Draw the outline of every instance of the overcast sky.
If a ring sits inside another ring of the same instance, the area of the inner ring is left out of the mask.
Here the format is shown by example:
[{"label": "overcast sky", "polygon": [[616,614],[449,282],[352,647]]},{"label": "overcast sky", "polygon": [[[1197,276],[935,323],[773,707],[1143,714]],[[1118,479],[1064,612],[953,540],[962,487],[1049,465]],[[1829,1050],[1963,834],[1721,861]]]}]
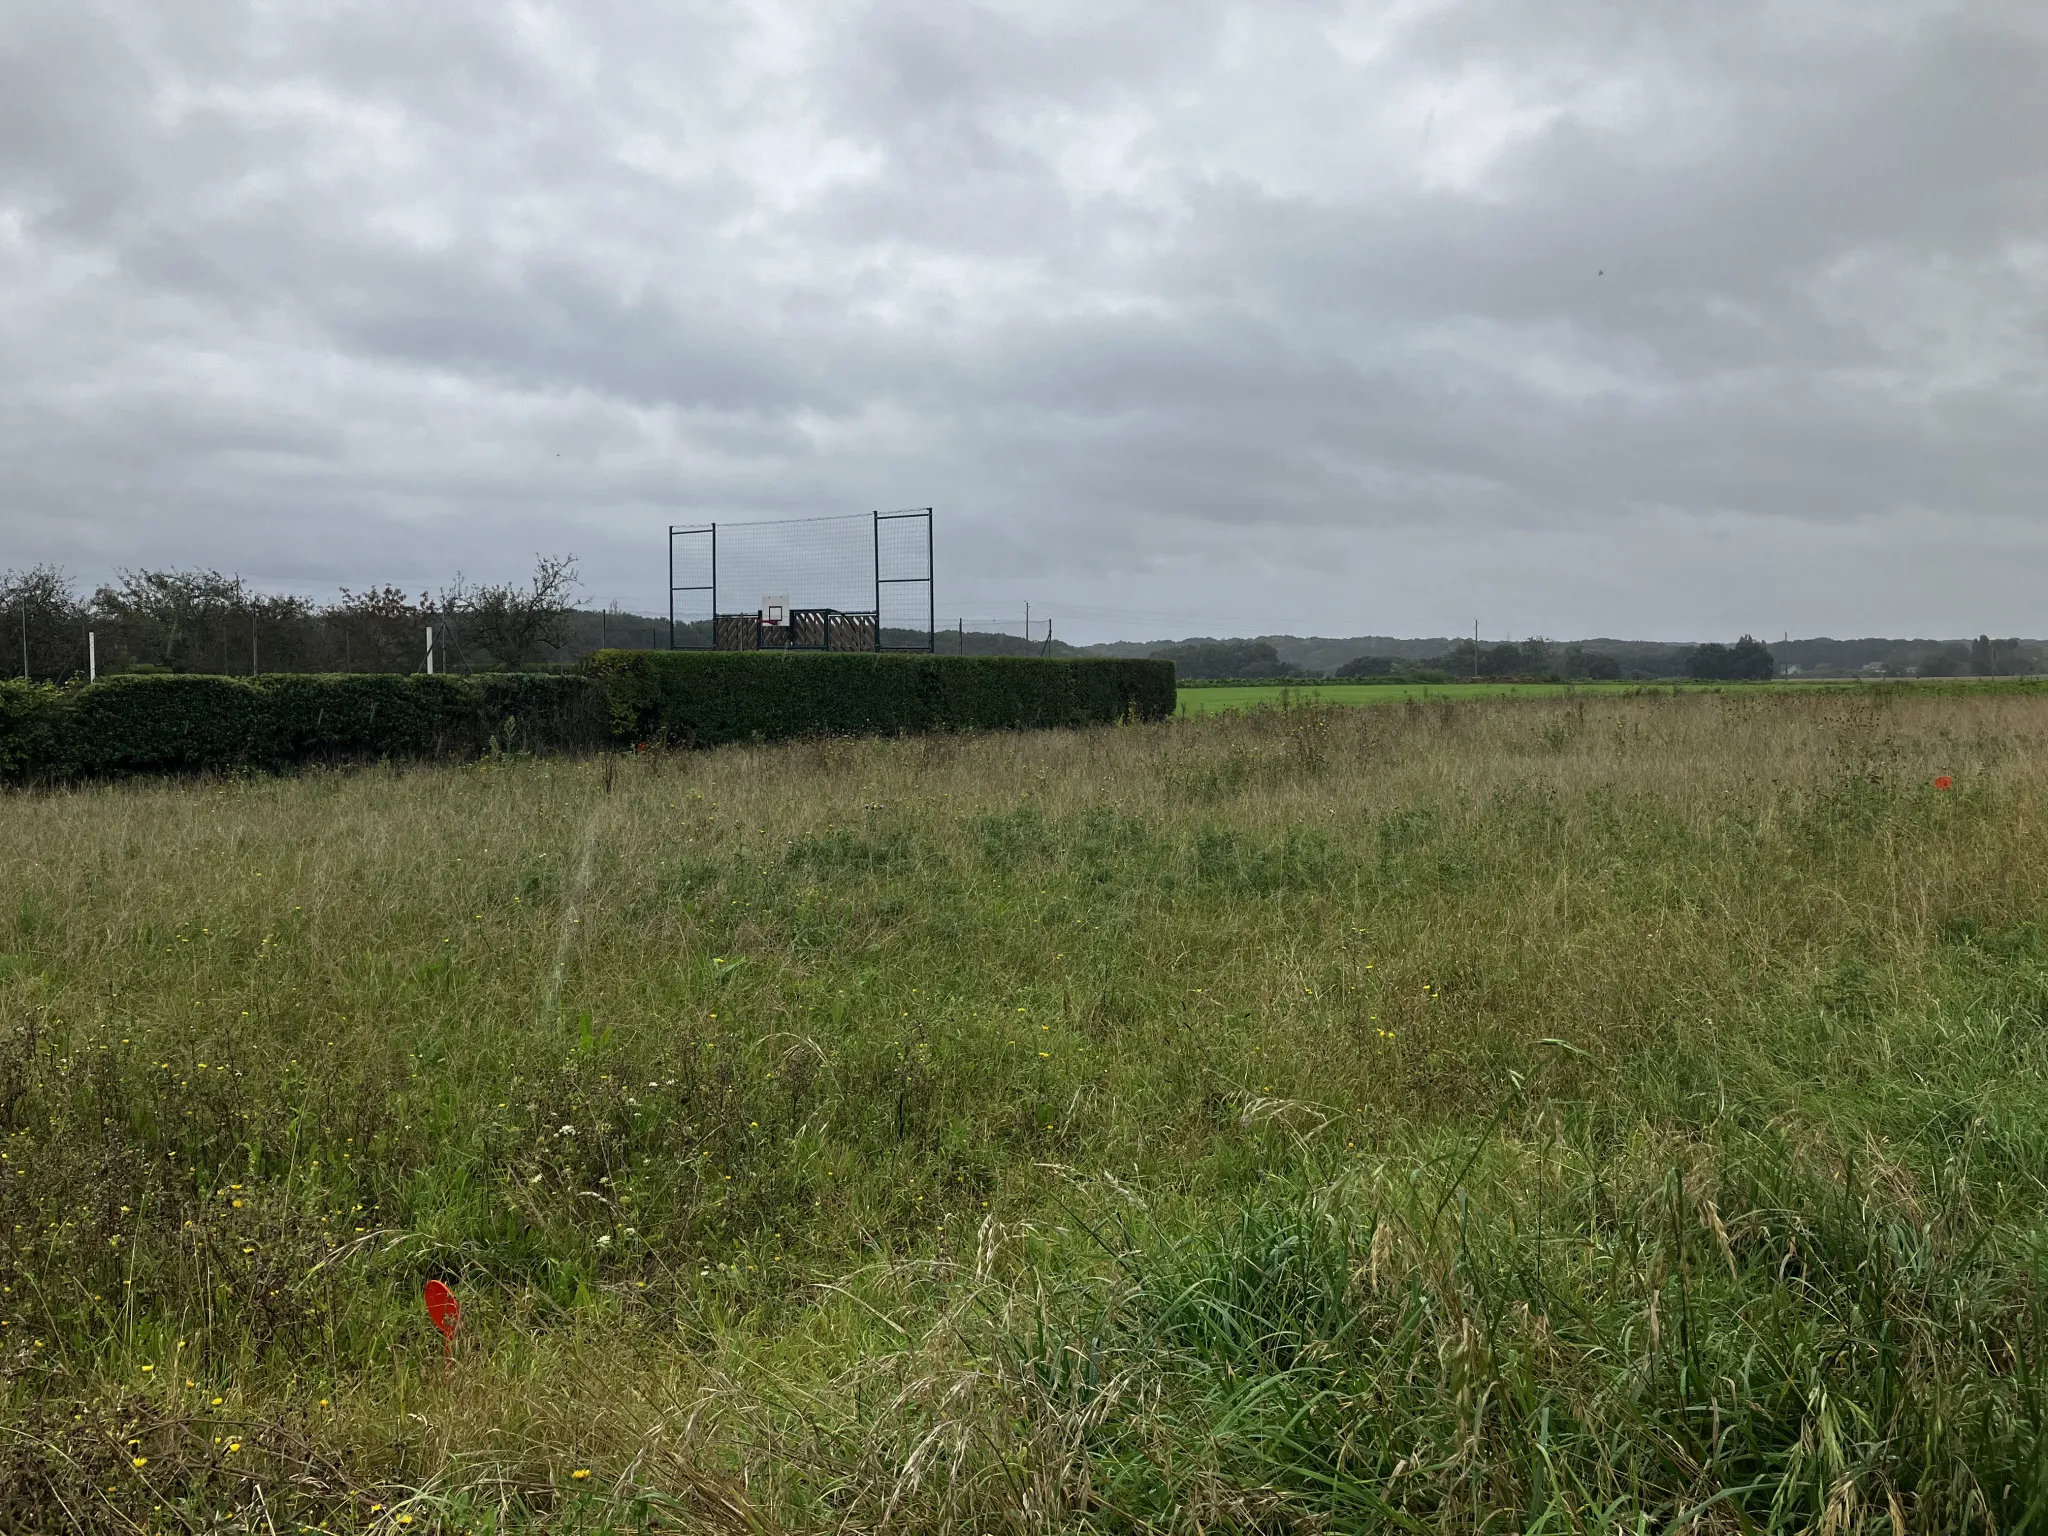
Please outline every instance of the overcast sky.
[{"label": "overcast sky", "polygon": [[1895,0],[1521,0],[1520,4],[1027,0],[715,4],[8,0],[0,9],[0,567],[54,560],[89,581],[128,565],[212,565],[287,590],[519,576],[537,551],[576,553],[592,598],[662,610],[665,525],[936,504],[940,618],[1034,612],[1068,639],[1274,632],[1527,635],[2048,634],[2048,4]]}]

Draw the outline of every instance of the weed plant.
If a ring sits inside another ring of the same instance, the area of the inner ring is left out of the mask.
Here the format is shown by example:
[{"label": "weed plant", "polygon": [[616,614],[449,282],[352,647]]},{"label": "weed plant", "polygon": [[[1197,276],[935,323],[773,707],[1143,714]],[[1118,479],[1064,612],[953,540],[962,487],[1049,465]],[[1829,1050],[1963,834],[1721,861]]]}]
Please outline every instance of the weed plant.
[{"label": "weed plant", "polygon": [[[2041,1309],[2048,1258],[2048,703],[2030,696],[1859,692],[1492,701],[1227,715],[1148,726],[122,785],[8,796],[0,824],[0,1529],[336,1531],[2025,1531],[2048,1522]],[[419,1302],[426,1278],[450,1282],[465,1307],[451,1365]]]}]

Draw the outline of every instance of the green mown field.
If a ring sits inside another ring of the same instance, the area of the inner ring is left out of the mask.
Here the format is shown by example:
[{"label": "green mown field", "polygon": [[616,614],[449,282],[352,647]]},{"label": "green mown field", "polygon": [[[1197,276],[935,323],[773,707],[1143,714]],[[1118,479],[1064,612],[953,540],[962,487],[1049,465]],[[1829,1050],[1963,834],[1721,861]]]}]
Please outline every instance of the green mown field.
[{"label": "green mown field", "polygon": [[[2048,701],[2023,694],[1850,689],[1549,697],[1216,714],[1162,724],[127,784],[6,795],[0,821],[0,1529],[126,1531],[2028,1531],[2048,1521],[2043,1312],[2048,1236]],[[448,1281],[464,1307],[450,1362],[421,1305],[424,1281]]]}]

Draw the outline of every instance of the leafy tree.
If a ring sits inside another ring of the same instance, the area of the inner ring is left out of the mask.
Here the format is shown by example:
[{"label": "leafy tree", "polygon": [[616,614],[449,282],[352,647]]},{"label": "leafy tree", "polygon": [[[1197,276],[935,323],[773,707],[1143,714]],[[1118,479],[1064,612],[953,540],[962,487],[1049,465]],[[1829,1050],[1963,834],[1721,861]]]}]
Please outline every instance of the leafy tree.
[{"label": "leafy tree", "polygon": [[115,583],[99,587],[92,600],[94,615],[108,630],[107,654],[116,667],[127,662],[140,662],[174,671],[247,672],[248,618],[252,599],[242,580],[213,570],[186,571],[122,571]]},{"label": "leafy tree", "polygon": [[410,672],[421,668],[425,653],[425,630],[434,615],[427,594],[421,593],[416,604],[401,590],[389,585],[357,592],[343,587],[340,601],[327,609],[324,617],[342,654],[337,660],[344,671]]},{"label": "leafy tree", "polygon": [[1697,680],[1735,681],[1768,680],[1776,675],[1775,660],[1767,647],[1750,635],[1744,635],[1733,645],[1709,643],[1693,647],[1686,655],[1687,676]]},{"label": "leafy tree", "polygon": [[537,555],[534,573],[527,585],[506,584],[469,587],[458,577],[456,583],[442,594],[441,609],[455,620],[463,642],[482,650],[498,665],[514,670],[539,660],[546,651],[560,647],[567,641],[578,581],[575,556],[554,557]]},{"label": "leafy tree", "polygon": [[331,636],[322,610],[309,600],[297,596],[250,593],[247,611],[251,639],[257,642],[250,658],[253,666],[262,671],[331,670],[335,663],[331,655]]},{"label": "leafy tree", "polygon": [[99,640],[101,672],[139,669],[240,674],[258,670],[298,670],[331,665],[319,608],[304,598],[255,592],[242,579],[211,570],[122,572],[116,582],[97,589],[90,611]]},{"label": "leafy tree", "polygon": [[1577,680],[1619,680],[1624,673],[1619,659],[1605,653],[1589,651],[1578,643],[1564,648],[1559,669],[1565,678]]},{"label": "leafy tree", "polygon": [[1482,652],[1474,642],[1459,639],[1442,657],[1436,658],[1434,665],[1455,676],[1468,677],[1480,675],[1482,663]]},{"label": "leafy tree", "polygon": [[1769,681],[1776,676],[1776,661],[1769,648],[1752,636],[1744,634],[1730,650],[1731,677],[1735,680]]},{"label": "leafy tree", "polygon": [[22,570],[10,570],[0,577],[0,621],[0,675],[21,675],[44,681],[61,680],[86,669],[85,610],[60,567],[41,565]]},{"label": "leafy tree", "polygon": [[1997,638],[1981,635],[1970,644],[1967,663],[1970,676],[2007,676],[2025,674],[2035,669],[2039,659],[2019,637]]},{"label": "leafy tree", "polygon": [[1951,677],[1963,675],[1971,664],[1969,648],[1959,645],[1938,647],[1923,653],[1912,669],[1925,677]]},{"label": "leafy tree", "polygon": [[1394,676],[1404,670],[1403,662],[1398,658],[1379,656],[1360,656],[1337,667],[1332,675],[1339,677],[1381,677]]}]

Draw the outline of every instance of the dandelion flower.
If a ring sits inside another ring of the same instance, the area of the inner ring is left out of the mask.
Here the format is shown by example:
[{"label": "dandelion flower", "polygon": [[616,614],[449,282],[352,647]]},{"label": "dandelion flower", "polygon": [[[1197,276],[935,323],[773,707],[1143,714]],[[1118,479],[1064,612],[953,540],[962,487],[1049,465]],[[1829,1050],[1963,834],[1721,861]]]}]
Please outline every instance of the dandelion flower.
[{"label": "dandelion flower", "polygon": [[134,1468],[139,1469],[145,1467],[148,1462],[148,1458],[143,1456],[131,1457],[131,1463]]},{"label": "dandelion flower", "polygon": [[590,1469],[574,1469],[571,1474],[572,1479],[580,1481],[588,1479],[591,1475]]}]

